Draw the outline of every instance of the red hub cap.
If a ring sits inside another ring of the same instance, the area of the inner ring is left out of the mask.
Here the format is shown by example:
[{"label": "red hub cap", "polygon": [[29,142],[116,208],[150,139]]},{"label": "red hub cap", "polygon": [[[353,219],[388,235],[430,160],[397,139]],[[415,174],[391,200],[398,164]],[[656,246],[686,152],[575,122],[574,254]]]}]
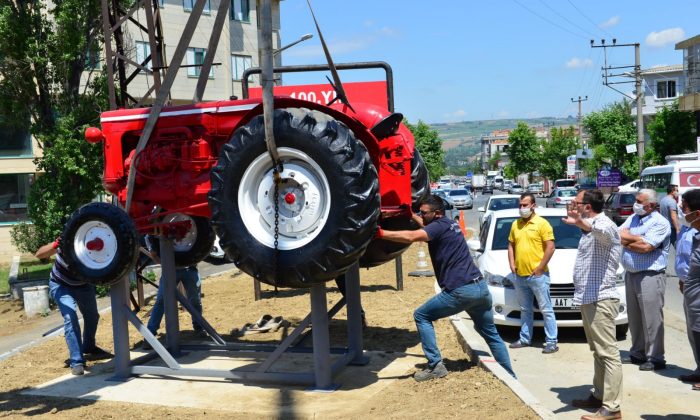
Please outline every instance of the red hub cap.
[{"label": "red hub cap", "polygon": [[104,244],[103,240],[99,238],[95,238],[86,244],[86,248],[91,251],[100,251],[104,248]]},{"label": "red hub cap", "polygon": [[294,203],[296,199],[295,195],[292,193],[287,193],[284,198],[285,202],[290,205]]}]

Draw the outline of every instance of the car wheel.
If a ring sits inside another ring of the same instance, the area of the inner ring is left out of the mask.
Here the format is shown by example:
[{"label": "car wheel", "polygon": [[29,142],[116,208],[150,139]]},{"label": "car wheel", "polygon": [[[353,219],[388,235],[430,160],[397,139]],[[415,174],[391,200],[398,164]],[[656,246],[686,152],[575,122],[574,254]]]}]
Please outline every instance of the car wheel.
[{"label": "car wheel", "polygon": [[307,109],[288,108],[274,110],[274,129],[278,151],[283,168],[276,198],[272,162],[266,148],[263,116],[257,116],[234,132],[231,139],[222,149],[217,165],[212,171],[209,198],[213,226],[219,236],[221,246],[240,269],[262,282],[276,286],[302,288],[325,282],[341,275],[362,255],[373,237],[380,213],[380,203],[377,172],[364,145],[356,139],[348,127],[325,114]]},{"label": "car wheel", "polygon": [[72,278],[78,282],[104,286],[110,285],[118,281],[126,274],[134,269],[138,255],[138,248],[139,244],[137,231],[132,220],[126,212],[117,206],[105,203],[89,203],[76,210],[65,225],[61,236],[60,255],[62,259],[70,269]]},{"label": "car wheel", "polygon": [[[383,264],[392,260],[403,253],[411,244],[402,244],[379,239],[375,239],[369,245],[365,253],[361,258],[359,262],[360,266],[364,268],[373,267]],[[411,176],[412,208],[415,213],[420,209],[420,202],[430,194],[430,188],[429,175],[424,161],[417,148],[415,148],[411,163]],[[389,218],[379,222],[382,229],[391,230],[414,230],[419,227],[410,220],[403,218]]]},{"label": "car wheel", "polygon": [[[191,216],[179,213],[172,213],[162,217],[159,223],[171,223],[181,221],[191,221],[191,226],[183,238],[173,240],[174,258],[176,268],[188,267],[195,265],[206,258],[211,251],[216,237],[211,227],[209,220],[205,217]],[[147,236],[151,246],[151,251],[160,257],[160,244],[158,236]]]}]

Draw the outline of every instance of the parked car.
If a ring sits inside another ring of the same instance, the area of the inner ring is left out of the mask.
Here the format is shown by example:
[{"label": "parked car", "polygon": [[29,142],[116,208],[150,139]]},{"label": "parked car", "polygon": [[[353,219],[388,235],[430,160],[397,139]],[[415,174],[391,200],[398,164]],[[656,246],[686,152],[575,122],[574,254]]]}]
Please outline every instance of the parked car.
[{"label": "parked car", "polygon": [[484,186],[482,190],[482,194],[493,194],[493,185],[489,184],[488,184]]},{"label": "parked car", "polygon": [[513,184],[510,189],[509,192],[509,194],[521,194],[525,192],[524,188],[518,184]]},{"label": "parked car", "polygon": [[557,179],[554,184],[554,188],[561,188],[570,187],[575,188],[578,184],[576,180],[572,179]]},{"label": "parked car", "polygon": [[483,222],[492,212],[507,209],[519,209],[520,195],[506,195],[500,194],[491,196],[484,207],[479,207],[477,210],[482,213],[479,220],[479,227],[483,226]]},{"label": "parked car", "polygon": [[617,191],[622,192],[637,192],[641,187],[641,180],[640,182],[639,178],[628,183],[621,185],[617,187]]},{"label": "parked car", "polygon": [[581,179],[583,180],[579,180],[577,187],[580,190],[589,190],[596,189],[597,187],[597,183],[595,179]]},{"label": "parked car", "polygon": [[527,188],[527,192],[533,193],[535,196],[540,197],[543,195],[543,185],[539,183],[531,183],[533,184],[529,184]]},{"label": "parked car", "polygon": [[559,207],[565,208],[570,202],[574,200],[578,192],[577,188],[569,187],[565,187],[563,188],[555,188],[547,199],[546,202],[546,207],[550,208]]},{"label": "parked car", "polygon": [[[517,208],[492,212],[485,220],[478,239],[467,241],[475,261],[488,283],[488,287],[492,297],[494,321],[497,325],[520,326],[520,308],[512,281],[508,260],[508,239],[512,223],[520,217]],[[566,209],[538,209],[537,214],[547,220],[554,230],[555,242],[555,253],[548,265],[551,279],[550,292],[558,327],[582,327],[580,308],[573,305],[573,272],[581,230],[577,227],[565,224],[561,219],[566,216]],[[618,338],[622,337],[627,333],[628,325],[625,291],[624,271],[620,265],[617,272],[617,286],[620,297],[620,311],[615,321]],[[543,327],[543,322],[541,314],[535,305],[535,326]]]},{"label": "parked car", "polygon": [[614,192],[609,196],[604,205],[604,213],[618,225],[621,225],[627,218],[633,214],[633,205],[636,199],[636,191],[629,192]]},{"label": "parked car", "polygon": [[435,189],[437,190],[431,190],[431,193],[439,196],[444,199],[447,199],[447,191],[445,190]]},{"label": "parked car", "polygon": [[473,206],[473,200],[469,191],[465,189],[456,189],[450,190],[447,194],[447,201],[451,203],[455,208],[460,209],[471,209]]}]

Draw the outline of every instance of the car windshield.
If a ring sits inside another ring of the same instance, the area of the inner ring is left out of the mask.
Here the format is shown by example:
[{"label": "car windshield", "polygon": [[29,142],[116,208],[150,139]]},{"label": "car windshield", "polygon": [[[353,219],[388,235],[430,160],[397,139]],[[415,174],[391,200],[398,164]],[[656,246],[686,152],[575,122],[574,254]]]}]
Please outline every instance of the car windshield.
[{"label": "car windshield", "polygon": [[574,197],[576,196],[578,192],[577,191],[572,189],[573,190],[559,190],[557,195],[560,197]]},{"label": "car windshield", "polygon": [[[555,249],[574,249],[578,248],[578,244],[581,236],[581,230],[575,226],[565,224],[562,220],[562,216],[543,216],[552,226],[555,238]],[[508,239],[512,223],[518,219],[517,217],[505,217],[497,219],[493,237],[492,245],[491,249],[496,250],[506,250],[508,247]]]},{"label": "car windshield", "polygon": [[466,190],[451,190],[449,194],[451,196],[462,196],[469,195],[469,192]]},{"label": "car windshield", "polygon": [[440,190],[434,190],[433,193],[434,194],[444,198],[446,195],[446,193],[444,191]]},{"label": "car windshield", "polygon": [[627,204],[631,205],[635,203],[636,199],[635,194],[621,194],[620,197],[620,201],[619,199],[620,204]]},{"label": "car windshield", "polygon": [[512,197],[510,198],[504,198],[492,199],[489,205],[488,210],[496,211],[501,210],[508,209],[519,208],[519,197]]}]

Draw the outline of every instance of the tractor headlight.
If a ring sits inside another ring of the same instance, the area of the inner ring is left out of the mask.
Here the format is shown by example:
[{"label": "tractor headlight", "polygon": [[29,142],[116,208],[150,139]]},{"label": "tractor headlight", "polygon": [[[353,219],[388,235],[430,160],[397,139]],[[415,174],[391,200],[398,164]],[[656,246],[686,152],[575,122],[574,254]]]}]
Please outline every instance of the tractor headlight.
[{"label": "tractor headlight", "polygon": [[498,286],[506,288],[514,288],[511,278],[511,274],[504,276],[497,274],[491,273],[485,270],[484,277],[489,285]]}]

